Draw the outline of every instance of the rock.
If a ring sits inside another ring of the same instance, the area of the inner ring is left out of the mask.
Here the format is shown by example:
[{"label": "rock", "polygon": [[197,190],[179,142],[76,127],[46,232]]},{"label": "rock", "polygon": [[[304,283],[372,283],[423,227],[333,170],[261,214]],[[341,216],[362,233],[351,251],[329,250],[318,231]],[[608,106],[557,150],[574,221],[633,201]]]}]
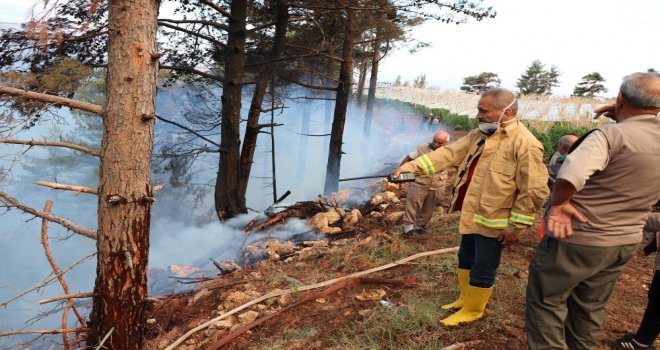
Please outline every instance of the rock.
[{"label": "rock", "polygon": [[369,215],[370,217],[375,218],[380,218],[384,215],[382,213],[374,211],[372,211]]},{"label": "rock", "polygon": [[437,206],[435,210],[437,214],[444,215],[446,212],[445,208],[441,206]]},{"label": "rock", "polygon": [[192,305],[193,304],[199,300],[203,298],[212,294],[212,292],[206,289],[201,289],[190,299],[188,305]]},{"label": "rock", "polygon": [[343,223],[345,227],[350,226],[356,223],[361,219],[362,219],[362,215],[360,211],[357,209],[353,209],[353,210],[345,215]]},{"label": "rock", "polygon": [[284,306],[290,304],[293,300],[293,296],[290,294],[285,294],[281,296],[280,296],[278,300],[278,304],[282,306]]},{"label": "rock", "polygon": [[342,228],[340,227],[331,227],[325,226],[319,230],[320,233],[327,234],[334,234],[342,232]]},{"label": "rock", "polygon": [[393,224],[400,222],[403,216],[404,212],[402,211],[397,211],[399,212],[394,212],[387,215],[384,219],[387,222]]},{"label": "rock", "polygon": [[231,328],[234,324],[230,319],[224,319],[217,321],[213,324],[216,329],[227,329]]},{"label": "rock", "polygon": [[377,194],[371,199],[370,204],[375,206],[381,204],[384,200],[382,194]]},{"label": "rock", "polygon": [[392,204],[397,204],[401,202],[399,198],[398,197],[394,197],[391,201]]},{"label": "rock", "polygon": [[214,335],[217,331],[217,329],[213,328],[208,328],[204,331],[204,335],[209,338],[214,336]]},{"label": "rock", "polygon": [[329,249],[326,247],[307,247],[309,248],[304,248],[299,251],[297,255],[299,259],[303,261],[322,253],[327,251]]},{"label": "rock", "polygon": [[250,310],[251,311],[248,311],[238,315],[238,319],[240,323],[245,325],[246,324],[253,322],[259,315],[258,311],[254,311]]},{"label": "rock", "polygon": [[345,213],[342,209],[334,209],[334,208],[326,212],[316,213],[308,222],[309,225],[317,229],[320,229],[327,226],[331,225],[336,222],[340,220]]},{"label": "rock", "polygon": [[156,323],[156,319],[152,318],[148,319],[147,319],[146,323],[149,325],[152,325]]},{"label": "rock", "polygon": [[330,244],[329,243],[328,239],[322,239],[324,240],[314,241],[303,241],[301,244],[302,246],[307,247],[326,247]]},{"label": "rock", "polygon": [[383,203],[379,205],[379,209],[382,211],[384,211],[388,208],[390,204],[388,203]]},{"label": "rock", "polygon": [[278,241],[268,244],[265,250],[269,255],[270,260],[279,260],[281,255],[290,254],[295,251],[295,246],[293,242],[289,241],[282,243]]},{"label": "rock", "polygon": [[314,301],[317,303],[323,304],[326,303],[326,300],[323,298],[319,298]]},{"label": "rock", "polygon": [[390,191],[386,191],[381,194],[384,200],[385,201],[390,202],[394,199],[392,198],[397,198],[396,194],[394,192]]},{"label": "rock", "polygon": [[388,181],[384,181],[383,191],[396,191],[400,189],[400,184],[396,183],[393,183]]},{"label": "rock", "polygon": [[252,299],[247,293],[240,291],[232,291],[226,296],[223,304],[225,309],[232,309],[237,306],[242,305],[248,302]]},{"label": "rock", "polygon": [[356,299],[363,301],[379,300],[385,297],[387,295],[386,294],[385,290],[378,288],[380,289],[364,289],[357,294],[359,295],[356,295]]}]

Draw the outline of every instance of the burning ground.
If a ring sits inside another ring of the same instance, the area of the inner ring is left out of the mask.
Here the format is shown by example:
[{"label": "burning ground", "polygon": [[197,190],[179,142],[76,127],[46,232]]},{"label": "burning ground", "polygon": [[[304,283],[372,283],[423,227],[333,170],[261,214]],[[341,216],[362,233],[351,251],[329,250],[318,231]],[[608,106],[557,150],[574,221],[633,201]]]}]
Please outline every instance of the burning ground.
[{"label": "burning ground", "polygon": [[[453,300],[457,294],[455,271],[456,252],[440,253],[435,250],[457,247],[460,239],[457,233],[458,215],[445,213],[449,195],[433,216],[428,233],[405,239],[400,236],[400,221],[406,185],[401,188],[391,187],[361,206],[352,207],[347,204],[348,192],[343,192],[324,203],[310,202],[290,211],[261,229],[275,231],[278,222],[297,216],[306,219],[315,230],[324,233],[321,240],[302,240],[283,242],[265,239],[252,247],[250,264],[242,268],[218,266],[220,276],[210,276],[193,291],[155,297],[150,300],[148,348],[153,349],[175,348],[182,349],[394,349],[526,349],[524,329],[525,291],[528,265],[538,241],[538,226],[528,230],[519,244],[504,251],[493,296],[488,305],[486,318],[470,325],[452,329],[440,327],[438,320],[448,314],[438,306]],[[635,329],[642,316],[653,269],[651,258],[642,256],[641,251],[628,265],[619,281],[614,295],[607,308],[600,348],[607,348],[607,342]],[[437,253],[388,266],[394,262],[428,251]],[[345,280],[340,278],[370,270],[380,270]],[[370,183],[372,190],[383,190],[382,182]],[[254,222],[251,228],[246,225],[246,235],[259,223]]]}]

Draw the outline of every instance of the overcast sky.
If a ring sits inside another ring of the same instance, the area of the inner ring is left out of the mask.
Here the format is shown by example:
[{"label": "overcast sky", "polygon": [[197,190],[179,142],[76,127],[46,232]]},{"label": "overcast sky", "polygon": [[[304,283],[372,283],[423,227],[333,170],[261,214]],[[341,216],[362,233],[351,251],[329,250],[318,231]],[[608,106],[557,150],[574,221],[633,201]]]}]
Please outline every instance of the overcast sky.
[{"label": "overcast sky", "polygon": [[[504,87],[515,89],[515,82],[534,59],[539,59],[549,67],[555,64],[561,72],[559,88],[555,89],[555,94],[569,95],[582,76],[595,71],[602,74],[610,91],[607,95],[614,95],[623,76],[632,72],[654,68],[660,71],[660,44],[658,38],[660,34],[660,0],[485,0],[486,4],[492,5],[498,13],[496,18],[460,25],[440,23],[428,23],[414,30],[414,38],[428,42],[433,45],[413,55],[404,50],[392,53],[383,60],[379,81],[393,81],[399,73],[403,80],[412,80],[421,73],[425,73],[430,86],[458,90],[464,77],[486,71],[498,73]],[[25,19],[30,6],[35,3],[31,0],[0,0],[0,22],[19,22]]]},{"label": "overcast sky", "polygon": [[607,95],[616,95],[622,77],[630,73],[654,68],[660,71],[660,18],[660,0],[629,0],[625,1],[601,0],[484,0],[497,10],[496,18],[460,25],[440,23],[427,23],[414,31],[414,38],[432,43],[432,47],[413,54],[403,51],[399,51],[386,58],[381,66],[381,81],[394,80],[399,73],[403,80],[412,80],[421,73],[425,73],[430,85],[448,89],[457,89],[465,77],[485,71],[495,72],[501,77],[503,87],[514,89],[516,81],[533,60],[538,59],[548,67],[555,64],[561,72],[560,87],[554,90],[554,94],[569,95],[584,75],[595,71],[602,74],[610,91]]}]

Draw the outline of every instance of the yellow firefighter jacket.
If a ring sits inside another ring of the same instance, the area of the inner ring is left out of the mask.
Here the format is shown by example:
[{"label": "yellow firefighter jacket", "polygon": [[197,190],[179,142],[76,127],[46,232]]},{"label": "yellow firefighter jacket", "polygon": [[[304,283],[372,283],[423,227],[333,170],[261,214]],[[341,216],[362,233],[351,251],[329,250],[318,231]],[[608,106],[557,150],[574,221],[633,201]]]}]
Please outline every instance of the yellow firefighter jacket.
[{"label": "yellow firefighter jacket", "polygon": [[505,229],[509,232],[519,234],[533,223],[534,216],[548,196],[549,192],[547,185],[548,172],[543,162],[543,146],[521,122],[515,121],[505,128],[499,128],[492,136],[486,136],[477,129],[473,130],[452,144],[445,146],[405,164],[400,167],[402,172],[414,172],[420,175],[427,175],[453,167],[458,167],[450,210],[453,210],[459,189],[466,181],[468,168],[476,156],[480,155],[464,199],[459,224],[459,233],[464,234],[476,233],[489,237],[498,237],[500,230]]}]

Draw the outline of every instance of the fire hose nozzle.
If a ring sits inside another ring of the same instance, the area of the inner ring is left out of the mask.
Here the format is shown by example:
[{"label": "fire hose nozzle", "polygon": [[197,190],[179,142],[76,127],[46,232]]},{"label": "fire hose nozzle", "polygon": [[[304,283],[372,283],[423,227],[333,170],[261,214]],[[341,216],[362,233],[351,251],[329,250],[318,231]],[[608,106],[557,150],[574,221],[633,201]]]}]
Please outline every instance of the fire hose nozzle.
[{"label": "fire hose nozzle", "polygon": [[416,177],[415,173],[409,172],[411,173],[402,173],[397,177],[393,177],[391,173],[388,177],[388,181],[395,183],[410,182],[415,181]]}]

